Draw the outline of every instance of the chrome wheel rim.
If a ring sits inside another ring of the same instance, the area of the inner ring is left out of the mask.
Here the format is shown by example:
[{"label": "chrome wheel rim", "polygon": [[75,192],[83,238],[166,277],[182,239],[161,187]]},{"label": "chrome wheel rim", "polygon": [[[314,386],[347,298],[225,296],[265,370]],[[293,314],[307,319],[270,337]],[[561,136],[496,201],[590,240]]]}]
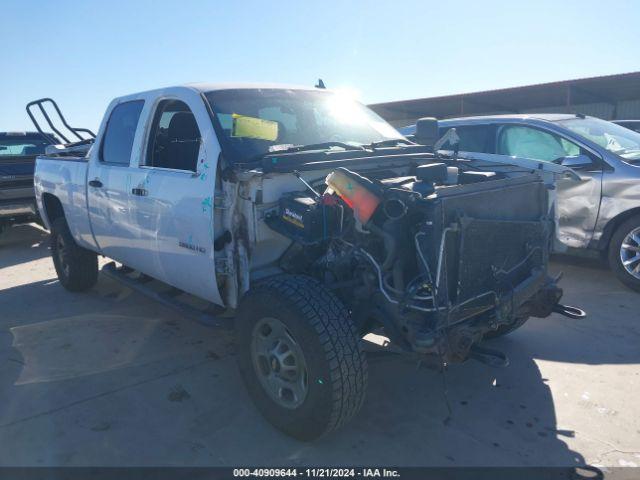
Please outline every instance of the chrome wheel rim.
[{"label": "chrome wheel rim", "polygon": [[62,235],[58,235],[56,239],[56,253],[58,261],[59,266],[63,273],[65,277],[68,277],[69,275],[70,268],[68,260],[68,254],[66,244]]},{"label": "chrome wheel rim", "polygon": [[620,250],[620,259],[625,270],[633,277],[640,280],[640,226],[629,232],[623,241]]},{"label": "chrome wheel rim", "polygon": [[263,388],[272,399],[280,406],[291,409],[298,408],[304,401],[308,392],[308,376],[306,362],[301,348],[287,327],[280,320],[273,318],[262,318],[254,327],[251,339],[251,354],[255,371]]}]

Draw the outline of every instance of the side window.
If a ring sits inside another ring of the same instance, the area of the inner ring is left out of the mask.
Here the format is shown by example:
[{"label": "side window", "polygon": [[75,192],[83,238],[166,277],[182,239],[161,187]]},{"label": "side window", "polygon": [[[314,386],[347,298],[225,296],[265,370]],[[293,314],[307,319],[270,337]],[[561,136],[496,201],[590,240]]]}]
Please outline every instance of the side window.
[{"label": "side window", "polygon": [[466,126],[456,127],[456,131],[460,139],[459,150],[461,151],[483,153],[491,153],[491,148],[490,144],[492,127],[487,125],[479,125],[477,126]]},{"label": "side window", "polygon": [[550,162],[569,156],[574,156],[580,154],[580,147],[569,141],[554,134],[533,128],[524,126],[505,126],[500,132],[498,140],[497,153],[507,155],[528,158]]},{"label": "side window", "polygon": [[[460,139],[459,150],[463,152],[492,153],[494,148],[493,141],[493,135],[494,127],[491,125],[479,125],[475,126],[458,126],[452,127],[444,126],[439,128],[439,137],[445,135],[450,128],[455,128]],[[449,148],[446,144],[444,148]]]},{"label": "side window", "polygon": [[581,152],[581,148],[577,145],[564,138],[560,138],[560,141],[565,152],[565,156],[576,156],[580,154]]},{"label": "side window", "polygon": [[113,109],[109,118],[101,148],[101,155],[100,157],[102,162],[129,166],[134,138],[144,101],[139,101],[132,101],[119,104]]},{"label": "side window", "polygon": [[184,102],[177,100],[164,100],[159,104],[154,117],[150,134],[145,165],[155,167],[197,172],[198,155],[201,139],[201,135],[196,122],[195,117],[189,108]]}]

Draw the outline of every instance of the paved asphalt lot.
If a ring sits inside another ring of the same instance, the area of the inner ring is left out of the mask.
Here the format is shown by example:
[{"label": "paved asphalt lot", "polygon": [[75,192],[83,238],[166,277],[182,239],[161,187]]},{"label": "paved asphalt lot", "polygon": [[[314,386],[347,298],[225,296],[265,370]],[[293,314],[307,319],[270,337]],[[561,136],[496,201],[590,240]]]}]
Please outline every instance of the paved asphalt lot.
[{"label": "paved asphalt lot", "polygon": [[451,421],[443,423],[447,415],[441,375],[399,358],[379,357],[371,360],[368,398],[362,411],[347,427],[315,443],[300,443],[281,434],[264,421],[251,404],[237,373],[230,335],[192,322],[103,277],[92,291],[84,294],[70,294],[58,284],[49,255],[46,233],[33,226],[20,226],[5,232],[0,241],[0,465],[325,465],[348,464],[456,466],[559,465],[640,466],[640,295],[623,288],[607,270],[596,264],[573,260],[555,261],[552,269],[564,272],[565,302],[586,308],[590,317],[578,322],[555,315],[545,320],[534,319],[517,332],[490,344],[508,353],[512,365],[496,370],[473,361],[451,367],[448,373],[448,395],[454,412]]}]

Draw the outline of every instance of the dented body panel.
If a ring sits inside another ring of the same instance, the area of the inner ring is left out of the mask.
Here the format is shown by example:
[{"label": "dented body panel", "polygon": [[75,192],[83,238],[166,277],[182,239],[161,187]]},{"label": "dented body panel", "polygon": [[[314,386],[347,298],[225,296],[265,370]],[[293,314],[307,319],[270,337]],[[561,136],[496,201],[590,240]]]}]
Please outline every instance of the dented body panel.
[{"label": "dented body panel", "polygon": [[591,246],[595,248],[605,248],[611,234],[612,227],[617,219],[630,214],[640,212],[640,167],[629,165],[623,162],[619,162],[612,171],[607,171],[603,173],[602,195],[598,217]]}]

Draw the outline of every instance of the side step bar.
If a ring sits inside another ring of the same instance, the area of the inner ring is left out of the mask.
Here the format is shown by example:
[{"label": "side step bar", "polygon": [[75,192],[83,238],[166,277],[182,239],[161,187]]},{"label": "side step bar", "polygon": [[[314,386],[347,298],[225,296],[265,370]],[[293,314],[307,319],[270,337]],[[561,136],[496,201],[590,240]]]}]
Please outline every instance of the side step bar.
[{"label": "side step bar", "polygon": [[184,292],[171,286],[165,291],[156,291],[148,285],[154,280],[144,274],[140,274],[139,278],[131,276],[132,270],[127,267],[118,268],[114,261],[102,266],[101,273],[107,277],[116,281],[137,292],[142,294],[182,315],[207,326],[229,330],[233,328],[233,319],[216,315],[210,311],[214,306],[201,310],[178,299]]}]

